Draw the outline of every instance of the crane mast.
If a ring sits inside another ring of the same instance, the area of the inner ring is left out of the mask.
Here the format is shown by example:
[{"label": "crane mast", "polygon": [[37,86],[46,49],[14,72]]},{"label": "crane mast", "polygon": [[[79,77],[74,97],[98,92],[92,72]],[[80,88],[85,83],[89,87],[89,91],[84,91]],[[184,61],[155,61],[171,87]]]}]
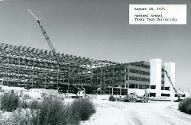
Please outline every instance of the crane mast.
[{"label": "crane mast", "polygon": [[42,25],[41,26],[40,20],[37,20],[37,22],[43,35],[47,42],[52,52],[55,57],[58,64],[59,64],[59,58],[57,56],[56,51],[47,33]]},{"label": "crane mast", "polygon": [[[60,72],[60,61],[59,57],[56,52],[56,50],[49,37],[47,33],[42,25],[40,21],[40,18],[36,18],[38,17],[29,9],[28,10],[30,13],[34,18],[37,22],[43,35],[51,50],[53,54],[54,58],[56,61],[58,67],[57,78],[57,89],[59,89],[59,80],[58,80]],[[79,92],[85,93],[85,88],[84,88],[81,86],[82,89],[81,89],[75,85],[72,85],[79,90]]]},{"label": "crane mast", "polygon": [[34,18],[37,22],[43,35],[45,39],[48,44],[48,45],[50,48],[53,54],[54,58],[54,61],[55,59],[58,67],[57,72],[57,90],[59,86],[58,84],[59,84],[58,78],[60,70],[59,56],[58,58],[56,51],[56,50],[51,41],[50,38],[42,25],[40,21],[40,18],[37,18],[35,14],[29,9],[28,10],[30,13]]}]

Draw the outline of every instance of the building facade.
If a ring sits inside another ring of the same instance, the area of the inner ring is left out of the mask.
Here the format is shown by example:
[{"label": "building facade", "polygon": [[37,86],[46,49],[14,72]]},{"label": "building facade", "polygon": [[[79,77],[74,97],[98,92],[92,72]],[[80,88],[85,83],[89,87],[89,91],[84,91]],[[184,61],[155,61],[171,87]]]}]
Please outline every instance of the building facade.
[{"label": "building facade", "polygon": [[[175,95],[175,93],[172,85],[176,86],[175,85],[175,63],[171,62],[166,63],[162,63],[162,60],[160,59],[151,59],[150,62],[150,79],[150,83],[153,87],[152,89],[151,87],[149,91],[151,96],[158,97],[162,96],[165,97],[169,97],[173,98]],[[167,74],[165,72],[166,70],[170,77],[170,79],[167,78]],[[170,81],[170,80],[173,81],[171,85]]]},{"label": "building facade", "polygon": [[[138,89],[145,89],[149,87],[150,79],[150,67],[148,62],[140,61],[142,62],[138,62],[128,63],[118,64],[101,67],[95,68],[93,69],[94,81],[97,85],[104,86],[106,94],[127,94],[127,88]],[[113,88],[114,88],[114,90],[110,90]]]}]

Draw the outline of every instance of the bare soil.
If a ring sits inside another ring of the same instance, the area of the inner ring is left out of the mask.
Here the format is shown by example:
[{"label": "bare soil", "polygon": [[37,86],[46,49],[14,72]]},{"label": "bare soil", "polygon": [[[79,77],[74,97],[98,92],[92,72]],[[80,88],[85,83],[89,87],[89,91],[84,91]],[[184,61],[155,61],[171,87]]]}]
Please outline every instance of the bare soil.
[{"label": "bare soil", "polygon": [[123,102],[111,102],[107,100],[94,99],[94,101],[96,108],[96,113],[87,121],[83,121],[82,120],[81,125],[190,125],[191,123],[191,115],[186,114],[178,110],[178,102],[153,102],[143,103],[135,102],[137,103]]}]

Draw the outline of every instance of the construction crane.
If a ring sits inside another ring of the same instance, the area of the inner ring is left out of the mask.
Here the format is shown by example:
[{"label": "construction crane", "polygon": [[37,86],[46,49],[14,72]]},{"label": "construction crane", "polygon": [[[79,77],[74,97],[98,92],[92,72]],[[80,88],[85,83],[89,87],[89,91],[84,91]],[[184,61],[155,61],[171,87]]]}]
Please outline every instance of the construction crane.
[{"label": "construction crane", "polygon": [[174,90],[176,95],[177,95],[178,99],[178,100],[175,101],[180,101],[181,99],[181,95],[177,90],[172,82],[172,81],[169,74],[168,73],[164,68],[164,71],[168,79],[172,86]]},{"label": "construction crane", "polygon": [[57,90],[59,87],[59,83],[58,79],[60,72],[60,62],[59,64],[60,61],[58,56],[56,52],[56,50],[51,41],[50,38],[42,25],[40,21],[40,18],[36,18],[38,17],[29,9],[28,10],[29,12],[34,18],[37,22],[43,35],[51,50],[53,54],[54,58],[54,59],[56,62],[58,67],[57,72]]},{"label": "construction crane", "polygon": [[[36,18],[38,17],[29,9],[28,10],[29,12],[34,18],[37,22],[43,35],[49,46],[52,52],[56,62],[58,66],[57,81],[57,89],[59,89],[59,84],[58,77],[60,73],[60,61],[59,57],[56,52],[56,50],[51,41],[50,38],[42,25],[40,21],[40,18]],[[77,94],[81,95],[86,96],[85,93],[85,88],[84,88],[81,86],[82,89],[81,89],[75,85],[71,84],[73,86],[77,89],[78,89],[78,93]]]}]

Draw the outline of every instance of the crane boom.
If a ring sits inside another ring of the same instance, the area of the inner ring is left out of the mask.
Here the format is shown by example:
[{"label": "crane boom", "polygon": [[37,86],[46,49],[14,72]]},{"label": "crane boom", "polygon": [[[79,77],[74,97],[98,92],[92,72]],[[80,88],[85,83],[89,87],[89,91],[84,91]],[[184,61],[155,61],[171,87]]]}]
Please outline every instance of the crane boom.
[{"label": "crane boom", "polygon": [[59,85],[58,81],[58,77],[60,69],[59,57],[57,55],[56,50],[51,41],[47,33],[42,25],[40,21],[40,17],[39,19],[29,8],[28,10],[29,12],[34,18],[37,22],[43,35],[51,50],[53,54],[54,58],[54,61],[55,59],[58,67],[57,82],[57,89],[58,87],[58,83]]},{"label": "crane boom", "polygon": [[35,19],[36,20],[40,20],[40,18],[36,18],[38,17],[33,13],[31,9],[28,9],[28,11]]},{"label": "crane boom", "polygon": [[[57,89],[59,87],[58,84],[59,84],[58,81],[58,77],[60,70],[60,60],[58,56],[57,55],[56,50],[49,37],[47,33],[42,25],[40,21],[40,17],[39,19],[29,8],[28,10],[29,12],[34,18],[37,22],[43,35],[49,46],[53,54],[55,59],[58,66],[57,82]],[[81,89],[75,85],[72,85],[80,91],[86,91],[84,90],[86,89],[81,86],[82,89]]]},{"label": "crane boom", "polygon": [[167,71],[164,69],[164,71],[167,77],[173,88],[176,94],[177,94],[178,100],[180,100],[180,95],[176,89],[173,83],[172,82],[172,81]]},{"label": "crane boom", "polygon": [[34,18],[37,22],[43,35],[47,42],[50,48],[53,53],[54,57],[55,56],[57,63],[59,63],[59,58],[57,57],[56,50],[51,41],[50,38],[42,25],[40,21],[40,17],[39,19],[29,8],[28,10],[30,13]]},{"label": "crane boom", "polygon": [[59,60],[57,56],[56,51],[47,33],[43,27],[40,22],[40,20],[37,20],[37,22],[40,28],[42,33],[48,44],[51,50],[56,58],[56,60],[59,64]]}]

